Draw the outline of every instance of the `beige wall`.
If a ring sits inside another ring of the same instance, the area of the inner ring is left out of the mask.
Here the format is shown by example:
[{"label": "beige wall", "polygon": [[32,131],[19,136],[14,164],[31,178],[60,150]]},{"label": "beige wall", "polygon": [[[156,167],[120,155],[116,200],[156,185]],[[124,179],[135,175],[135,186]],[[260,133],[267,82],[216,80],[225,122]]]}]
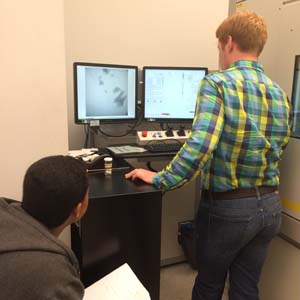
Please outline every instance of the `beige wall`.
[{"label": "beige wall", "polygon": [[25,170],[32,162],[46,155],[63,153],[67,152],[67,116],[66,99],[65,58],[63,12],[63,0],[44,1],[34,0],[21,1],[11,0],[1,0],[0,5],[0,63],[1,69],[0,76],[1,90],[0,121],[1,135],[0,158],[1,173],[0,178],[0,196],[20,199],[22,181]]},{"label": "beige wall", "polygon": [[271,244],[261,277],[260,284],[260,296],[261,300],[296,300],[300,299],[300,287],[299,283],[300,269],[300,256],[299,249],[279,237],[276,237]]},{"label": "beige wall", "polygon": [[228,14],[228,0],[213,0],[209,1],[199,0],[180,1],[162,0],[142,1],[130,0],[113,0],[109,1],[87,0],[83,1],[65,0],[65,24],[66,46],[68,106],[69,120],[69,134],[70,148],[75,149],[83,146],[83,132],[81,126],[74,124],[73,109],[73,87],[72,64],[75,61],[94,62],[120,64],[132,64],[141,67],[147,65],[178,66],[207,66],[211,69],[218,69],[218,56],[215,35],[215,30],[218,25]]}]

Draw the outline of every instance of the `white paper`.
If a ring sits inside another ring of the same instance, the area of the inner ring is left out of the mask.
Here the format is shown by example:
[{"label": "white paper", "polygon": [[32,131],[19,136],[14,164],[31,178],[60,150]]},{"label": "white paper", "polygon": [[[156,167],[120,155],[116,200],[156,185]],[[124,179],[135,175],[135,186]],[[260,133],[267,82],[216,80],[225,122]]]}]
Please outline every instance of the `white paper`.
[{"label": "white paper", "polygon": [[76,158],[77,157],[83,157],[87,156],[92,155],[99,150],[96,148],[83,148],[80,150],[70,150],[68,151],[68,155]]},{"label": "white paper", "polygon": [[83,300],[151,300],[149,293],[138,279],[131,269],[127,263],[126,263],[120,267],[109,274],[92,285],[85,289],[85,294]]}]

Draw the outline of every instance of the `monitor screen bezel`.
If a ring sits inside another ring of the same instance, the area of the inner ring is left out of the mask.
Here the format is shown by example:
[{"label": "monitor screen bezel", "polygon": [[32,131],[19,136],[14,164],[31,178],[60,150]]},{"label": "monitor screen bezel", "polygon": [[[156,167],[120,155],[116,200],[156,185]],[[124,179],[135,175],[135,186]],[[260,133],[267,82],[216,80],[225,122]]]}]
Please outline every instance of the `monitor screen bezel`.
[{"label": "monitor screen bezel", "polygon": [[[137,110],[138,94],[137,96],[138,88],[138,66],[132,65],[109,64],[105,63],[78,62],[73,62],[73,75],[74,97],[74,116],[75,124],[83,125],[88,124],[92,122],[97,122],[109,124],[118,123],[126,123],[135,122],[137,119]],[[135,70],[135,100],[134,117],[126,118],[115,118],[117,119],[101,118],[98,119],[94,118],[88,118],[82,119],[78,117],[78,92],[77,71],[77,66],[99,67],[103,67],[125,69],[131,69]]]},{"label": "monitor screen bezel", "polygon": [[[143,115],[143,120],[147,122],[168,123],[191,123],[195,117],[191,118],[151,118],[145,117],[145,99],[146,83],[145,85],[146,71],[149,70],[186,70],[205,71],[205,77],[208,73],[208,68],[206,67],[185,67],[179,66],[181,67],[169,66],[144,66],[143,69],[143,103],[142,107]],[[195,95],[195,100],[197,96],[198,95]]]}]

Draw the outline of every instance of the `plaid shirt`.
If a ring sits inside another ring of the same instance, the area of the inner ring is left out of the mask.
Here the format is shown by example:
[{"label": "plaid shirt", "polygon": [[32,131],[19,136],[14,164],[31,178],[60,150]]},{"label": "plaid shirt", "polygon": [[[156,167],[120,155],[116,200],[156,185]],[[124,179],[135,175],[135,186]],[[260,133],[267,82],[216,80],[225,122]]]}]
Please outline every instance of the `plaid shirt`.
[{"label": "plaid shirt", "polygon": [[190,135],[186,142],[168,166],[153,178],[153,184],[157,187],[164,190],[180,187],[201,173],[202,188],[217,192],[241,188],[246,188],[263,185],[270,186],[275,186],[279,184],[279,163],[283,149],[287,145],[290,133],[290,104],[284,91],[275,83],[265,75],[261,64],[254,61],[241,60],[234,63],[225,71],[207,75],[201,82],[198,94],[194,120]]}]

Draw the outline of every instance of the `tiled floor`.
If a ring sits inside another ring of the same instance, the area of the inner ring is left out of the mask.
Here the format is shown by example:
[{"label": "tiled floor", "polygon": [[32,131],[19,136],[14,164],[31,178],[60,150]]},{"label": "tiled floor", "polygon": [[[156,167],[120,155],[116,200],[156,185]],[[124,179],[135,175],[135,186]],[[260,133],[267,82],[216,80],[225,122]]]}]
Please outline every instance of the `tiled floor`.
[{"label": "tiled floor", "polygon": [[[160,300],[191,300],[191,293],[194,281],[196,275],[196,271],[191,268],[186,262],[178,264],[161,268],[160,294]],[[223,296],[222,300],[228,300],[227,296]]]}]

